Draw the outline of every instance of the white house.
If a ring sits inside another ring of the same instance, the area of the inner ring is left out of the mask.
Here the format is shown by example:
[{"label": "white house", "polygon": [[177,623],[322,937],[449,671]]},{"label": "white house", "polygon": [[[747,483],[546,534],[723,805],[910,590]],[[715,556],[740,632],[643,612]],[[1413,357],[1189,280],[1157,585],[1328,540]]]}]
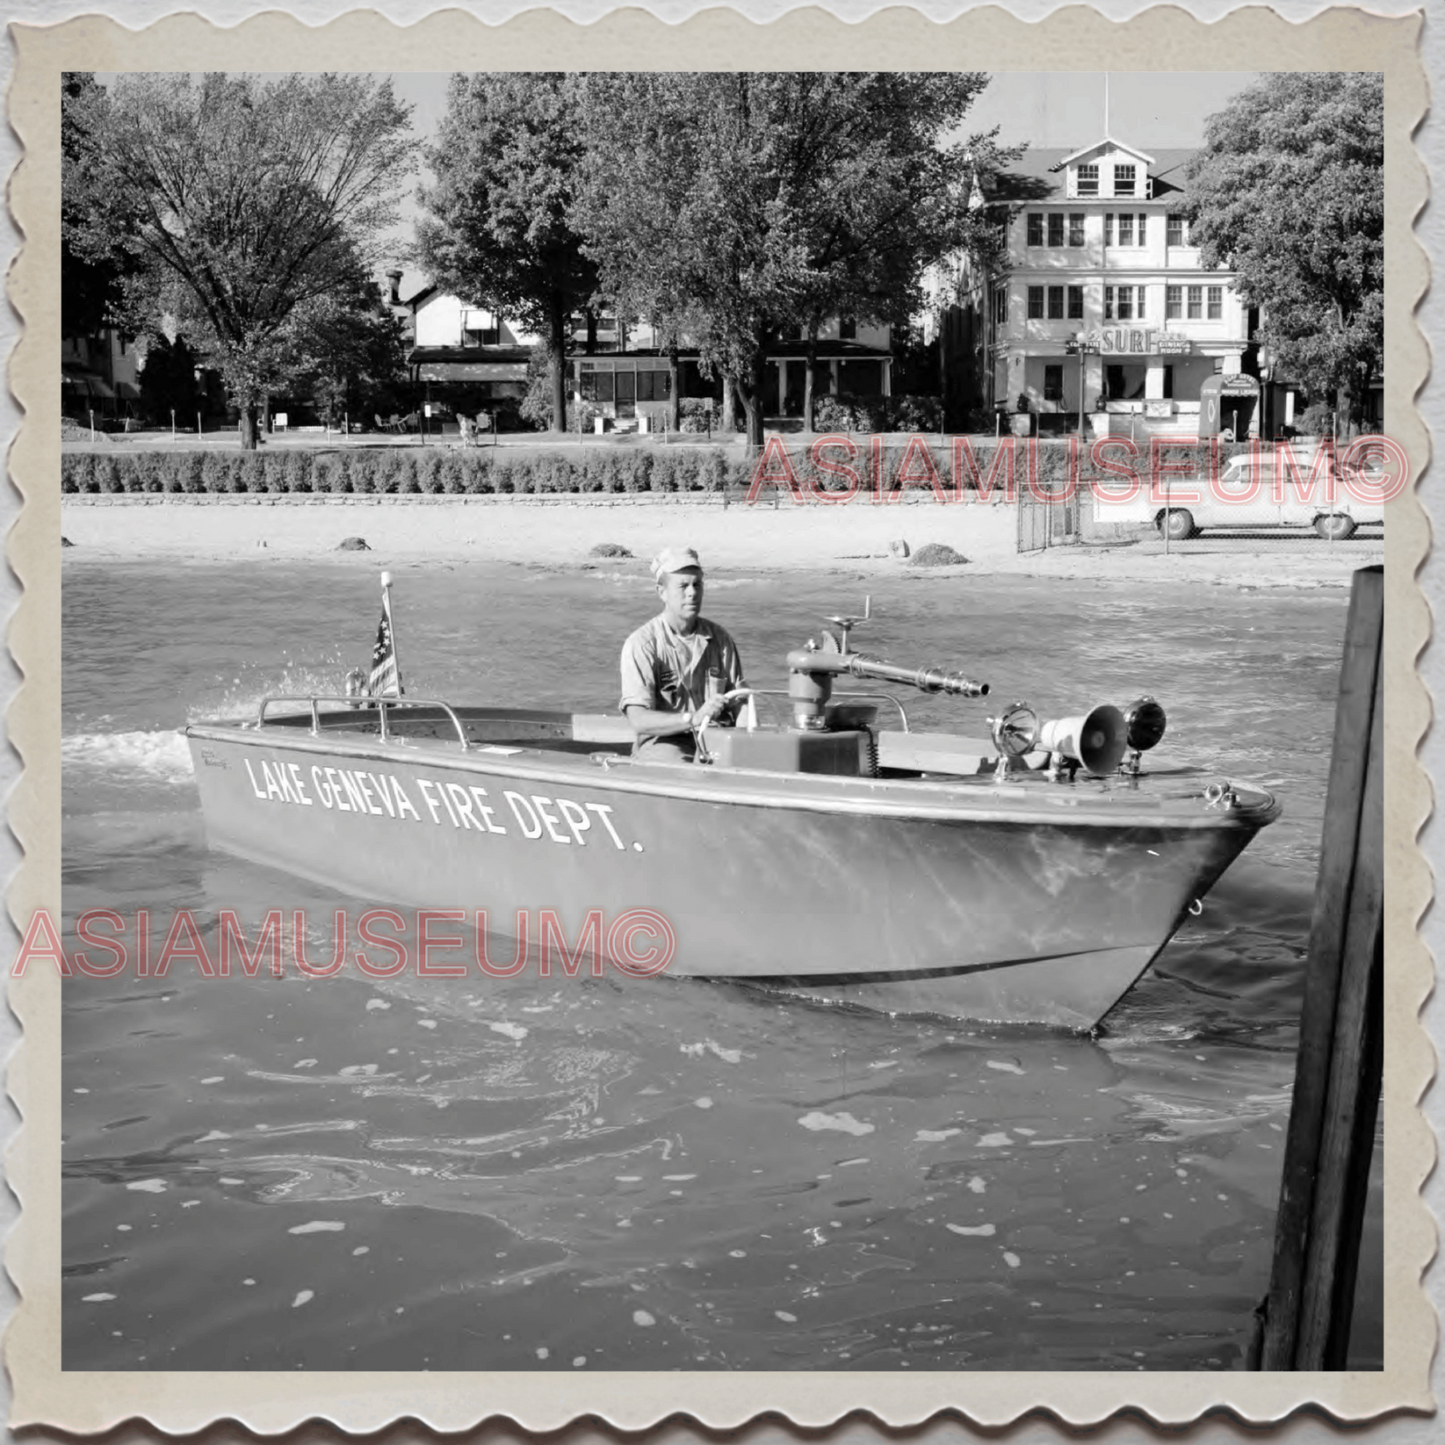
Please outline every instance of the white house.
[{"label": "white house", "polygon": [[[1183,213],[1188,150],[1145,152],[1110,137],[1074,151],[1033,149],[989,186],[990,202],[1007,208],[1007,270],[989,281],[985,300],[986,389],[995,405],[1014,413],[1025,401],[1039,431],[1072,429],[1083,413],[1108,415],[1099,423],[1117,431],[1198,432],[1202,392],[1224,391],[1227,424],[1241,437],[1259,427],[1257,349],[1251,338],[1251,315],[1233,286],[1230,272],[1204,267]],[[1204,385],[1218,373],[1227,380]]]}]

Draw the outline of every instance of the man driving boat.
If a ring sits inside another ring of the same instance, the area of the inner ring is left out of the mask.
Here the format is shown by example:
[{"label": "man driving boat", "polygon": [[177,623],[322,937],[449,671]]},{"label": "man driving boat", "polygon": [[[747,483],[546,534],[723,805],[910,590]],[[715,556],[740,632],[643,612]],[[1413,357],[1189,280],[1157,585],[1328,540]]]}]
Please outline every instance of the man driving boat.
[{"label": "man driving boat", "polygon": [[658,761],[692,761],[696,755],[696,730],[706,722],[731,722],[731,708],[724,696],[742,685],[742,668],[737,648],[726,630],[700,616],[704,589],[702,568],[695,549],[670,547],[657,556],[651,565],[663,611],[629,636],[621,651],[621,706],[636,735],[634,754]]}]

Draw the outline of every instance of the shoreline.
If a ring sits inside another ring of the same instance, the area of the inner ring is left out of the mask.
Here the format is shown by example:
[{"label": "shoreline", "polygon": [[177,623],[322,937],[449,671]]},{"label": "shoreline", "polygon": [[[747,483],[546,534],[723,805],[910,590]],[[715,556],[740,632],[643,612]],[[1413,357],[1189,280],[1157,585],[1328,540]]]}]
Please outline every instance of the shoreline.
[{"label": "shoreline", "polygon": [[[779,497],[750,506],[729,496],[689,494],[311,495],[259,494],[64,495],[61,499],[61,532],[72,545],[66,560],[159,561],[322,560],[384,566],[390,561],[491,562],[576,566],[629,560],[589,556],[598,544],[626,547],[640,567],[664,545],[694,545],[710,568],[899,573],[915,577],[1001,574],[1101,581],[1186,582],[1251,589],[1348,587],[1354,569],[1384,561],[1384,538],[1376,533],[1333,544],[1302,532],[1211,534],[1166,548],[1156,537],[1089,540],[1021,555],[1017,550],[1017,508],[1005,501],[941,504],[923,495],[888,503],[800,504]],[[931,542],[952,548],[966,560],[961,565],[915,566],[910,556]],[[338,550],[348,536],[365,539],[365,551]]]}]

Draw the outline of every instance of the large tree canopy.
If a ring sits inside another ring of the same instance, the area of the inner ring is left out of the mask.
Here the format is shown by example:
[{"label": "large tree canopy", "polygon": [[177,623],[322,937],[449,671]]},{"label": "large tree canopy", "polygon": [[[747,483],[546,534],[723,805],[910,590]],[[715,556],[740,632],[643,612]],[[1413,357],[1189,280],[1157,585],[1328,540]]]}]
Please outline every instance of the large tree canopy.
[{"label": "large tree canopy", "polygon": [[257,409],[268,390],[285,384],[292,366],[298,310],[327,297],[353,293],[375,237],[396,219],[396,199],[411,167],[408,111],[394,100],[389,83],[364,76],[288,75],[275,79],[223,74],[159,74],[122,75],[109,90],[83,96],[75,165],[67,170],[76,247],[93,258],[126,252],[131,271],[124,281],[123,316],[131,329],[181,333],[217,367],[242,417],[242,445],[255,446]]},{"label": "large tree canopy", "polygon": [[421,190],[420,199],[430,214],[417,224],[418,258],[438,284],[467,301],[505,314],[545,337],[551,354],[554,427],[565,430],[565,353],[570,313],[591,303],[596,277],[595,265],[584,255],[570,217],[587,148],[579,108],[585,77],[556,73],[484,73],[454,76],[437,138],[426,154],[437,183]]},{"label": "large tree canopy", "polygon": [[592,76],[584,99],[589,152],[574,220],[598,266],[600,290],[624,311],[653,321],[666,337],[686,336],[707,370],[723,372],[745,403],[750,441],[761,445],[765,347],[781,326],[802,326],[813,344],[822,318],[833,313],[898,324],[918,309],[924,269],[953,252],[991,245],[995,232],[969,204],[973,176],[999,159],[992,134],[947,143],[988,78],[979,74],[777,72],[773,73],[647,73]]},{"label": "large tree canopy", "polygon": [[[120,303],[123,257],[114,249],[97,256],[81,250],[88,219],[84,206],[83,153],[88,134],[86,118],[101,92],[93,76],[84,72],[62,74],[61,99],[62,195],[61,305],[62,334],[66,337],[94,336],[110,321],[112,309]],[[112,211],[110,223],[113,230],[119,219]]]},{"label": "large tree canopy", "polygon": [[1383,83],[1379,73],[1272,74],[1241,93],[1207,123],[1205,144],[1190,167],[1191,227],[1206,263],[1236,270],[1236,287],[1248,303],[1261,309],[1260,339],[1276,351],[1280,367],[1314,393],[1334,396],[1342,419],[1360,418],[1371,378],[1381,370],[1383,343]]}]

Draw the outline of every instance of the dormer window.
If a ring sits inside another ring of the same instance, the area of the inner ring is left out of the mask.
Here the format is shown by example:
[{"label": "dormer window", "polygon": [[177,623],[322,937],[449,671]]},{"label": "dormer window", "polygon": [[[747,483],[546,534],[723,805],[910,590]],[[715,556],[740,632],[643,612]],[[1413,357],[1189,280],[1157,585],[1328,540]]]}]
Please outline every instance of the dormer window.
[{"label": "dormer window", "polygon": [[1076,176],[1076,194],[1080,197],[1098,196],[1099,192],[1099,168],[1097,164],[1081,164],[1077,167]]},{"label": "dormer window", "polygon": [[1114,179],[1114,193],[1115,197],[1124,196],[1132,196],[1136,194],[1136,167],[1131,164],[1117,164],[1113,167]]},{"label": "dormer window", "polygon": [[465,307],[462,312],[462,346],[481,346],[498,344],[499,338],[497,321],[494,315],[483,310]]}]

